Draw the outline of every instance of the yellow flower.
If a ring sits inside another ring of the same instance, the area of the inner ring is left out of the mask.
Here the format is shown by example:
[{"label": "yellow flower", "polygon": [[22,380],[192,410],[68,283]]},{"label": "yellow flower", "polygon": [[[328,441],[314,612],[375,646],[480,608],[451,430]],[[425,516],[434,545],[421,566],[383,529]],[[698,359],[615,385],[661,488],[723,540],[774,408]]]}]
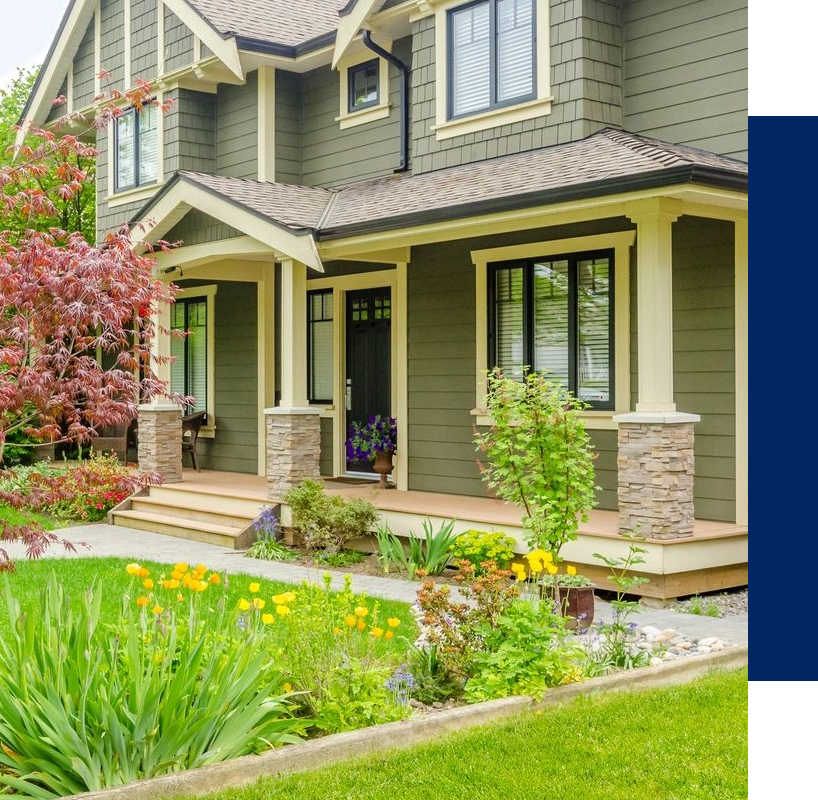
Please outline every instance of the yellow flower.
[{"label": "yellow flower", "polygon": [[387,630],[384,635],[384,638],[388,640],[393,638],[394,634],[395,633],[391,630]]},{"label": "yellow flower", "polygon": [[241,599],[239,602],[239,607],[241,611],[248,611],[250,607],[250,603],[249,601],[245,599]]},{"label": "yellow flower", "polygon": [[190,583],[190,588],[195,591],[201,592],[206,590],[208,586],[208,582],[201,580],[195,580]]},{"label": "yellow flower", "polygon": [[171,579],[179,581],[184,577],[184,572],[174,569],[171,574]]},{"label": "yellow flower", "polygon": [[166,589],[176,589],[180,586],[179,580],[174,578],[174,579],[167,580],[167,579],[163,581],[163,587]]},{"label": "yellow flower", "polygon": [[150,574],[149,570],[148,569],[140,566],[136,574],[140,578],[147,578]]},{"label": "yellow flower", "polygon": [[143,580],[143,585],[145,589],[149,591],[153,589],[155,584],[153,580],[149,578],[147,578]]},{"label": "yellow flower", "polygon": [[185,588],[188,588],[195,579],[190,573],[185,573],[182,580],[182,583]]},{"label": "yellow flower", "polygon": [[174,565],[174,570],[179,572],[183,574],[188,571],[189,565],[186,563],[178,563]]},{"label": "yellow flower", "polygon": [[382,637],[384,632],[382,628],[378,627],[375,627],[371,629],[370,633],[373,637],[378,638]]},{"label": "yellow flower", "polygon": [[184,600],[184,598],[182,594],[177,594],[177,601],[178,603],[182,603]]},{"label": "yellow flower", "polygon": [[566,568],[567,573],[572,576],[575,576],[577,573],[577,568],[569,564]]},{"label": "yellow flower", "polygon": [[346,622],[346,623],[349,628],[353,627],[356,625],[357,619],[354,614],[347,615]]},{"label": "yellow flower", "polygon": [[296,593],[292,591],[286,591],[283,596],[286,603],[293,603],[296,599]]},{"label": "yellow flower", "polygon": [[195,569],[194,572],[199,574],[202,575],[207,572],[207,568],[206,566],[202,564],[198,564]]},{"label": "yellow flower", "polygon": [[338,635],[341,633],[341,629],[340,628],[336,626],[333,630],[333,634],[337,636]]},{"label": "yellow flower", "polygon": [[133,576],[137,575],[140,569],[140,565],[137,563],[131,563],[126,566],[126,570],[127,574]]},{"label": "yellow flower", "polygon": [[548,564],[547,569],[547,570],[550,575],[555,575],[558,571],[558,569],[556,565],[552,564]]},{"label": "yellow flower", "polygon": [[219,574],[217,573],[212,573],[209,578],[209,582],[214,585],[217,585],[221,583],[221,579]]},{"label": "yellow flower", "polygon": [[266,604],[266,601],[260,598],[253,598],[252,603],[253,607],[258,610],[263,610]]},{"label": "yellow flower", "polygon": [[149,603],[149,598],[144,596],[140,596],[136,601],[137,606],[141,607],[139,608],[146,607]]},{"label": "yellow flower", "polygon": [[283,688],[286,693],[290,693],[291,692],[293,688],[292,684],[288,683],[284,683]]},{"label": "yellow flower", "polygon": [[358,631],[362,631],[364,630],[366,626],[363,620],[362,619],[358,621],[357,626]]},{"label": "yellow flower", "polygon": [[290,610],[288,606],[284,605],[276,605],[276,614],[283,616],[289,614]]},{"label": "yellow flower", "polygon": [[249,588],[250,593],[255,594],[259,592],[260,588],[260,584],[257,582],[252,582],[254,583],[250,583]]},{"label": "yellow flower", "polygon": [[521,570],[516,572],[516,581],[519,582],[524,582],[526,579],[526,574],[524,570]]},{"label": "yellow flower", "polygon": [[538,574],[543,571],[544,567],[542,560],[533,560],[529,560],[530,570],[533,574]]},{"label": "yellow flower", "polygon": [[277,605],[281,605],[287,602],[284,594],[277,594],[272,597],[272,601]]},{"label": "yellow flower", "polygon": [[387,623],[390,628],[397,628],[400,624],[400,619],[396,618],[392,617],[394,618],[389,618],[387,619]]},{"label": "yellow flower", "polygon": [[357,606],[354,611],[357,616],[362,618],[366,616],[369,612],[368,608],[361,606]]},{"label": "yellow flower", "polygon": [[152,610],[152,613],[159,615],[164,611],[164,607],[157,605],[155,605]]},{"label": "yellow flower", "polygon": [[264,613],[261,618],[263,623],[266,624],[272,624],[274,620],[274,616],[273,615],[269,613]]}]

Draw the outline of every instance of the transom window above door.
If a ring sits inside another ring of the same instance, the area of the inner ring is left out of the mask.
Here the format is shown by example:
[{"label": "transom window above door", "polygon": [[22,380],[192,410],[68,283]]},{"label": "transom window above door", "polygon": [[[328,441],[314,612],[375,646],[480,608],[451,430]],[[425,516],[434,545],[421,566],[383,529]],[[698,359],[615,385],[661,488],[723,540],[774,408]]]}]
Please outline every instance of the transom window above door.
[{"label": "transom window above door", "polygon": [[159,176],[159,117],[160,111],[155,104],[145,105],[140,111],[130,108],[116,119],[114,130],[114,191],[120,192],[157,183]]},{"label": "transom window above door", "polygon": [[612,250],[552,257],[491,265],[489,276],[489,365],[500,367],[506,374],[521,380],[526,367],[544,372],[596,409],[614,409],[614,307],[614,254]]},{"label": "transom window above door", "polygon": [[536,95],[536,65],[535,0],[476,0],[471,3],[452,9],[448,13],[448,118],[453,119],[534,99]]}]

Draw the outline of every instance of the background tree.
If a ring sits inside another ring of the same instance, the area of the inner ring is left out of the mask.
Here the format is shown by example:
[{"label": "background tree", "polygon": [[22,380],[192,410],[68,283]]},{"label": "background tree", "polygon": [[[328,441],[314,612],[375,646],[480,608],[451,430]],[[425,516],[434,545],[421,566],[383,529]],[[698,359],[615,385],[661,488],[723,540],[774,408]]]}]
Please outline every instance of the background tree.
[{"label": "background tree", "polygon": [[[172,301],[175,290],[154,276],[154,260],[135,251],[127,227],[108,233],[101,242],[91,245],[82,231],[71,232],[62,226],[66,207],[94,186],[93,170],[84,168],[96,157],[95,149],[83,141],[91,130],[103,128],[130,106],[140,110],[151,101],[151,84],[144,82],[128,93],[112,92],[97,99],[96,114],[90,122],[76,114],[56,124],[61,130],[68,121],[79,133],[59,136],[49,130],[32,129],[11,163],[0,166],[0,459],[7,436],[16,430],[46,440],[82,443],[93,439],[103,427],[129,423],[137,414],[137,404],[170,393],[167,385],[153,372],[155,367],[170,360],[151,355],[151,343],[157,331],[155,320],[162,306]],[[55,537],[36,525],[12,526],[0,521],[0,542],[23,540],[29,555],[36,558]],[[0,546],[0,570],[12,566],[7,554]]]},{"label": "background tree", "polygon": [[[87,180],[69,196],[59,196],[55,190],[63,181],[53,167],[30,175],[27,179],[30,187],[39,189],[52,197],[55,209],[54,218],[38,219],[21,213],[4,216],[2,228],[19,235],[30,225],[39,226],[42,231],[55,224],[63,230],[82,232],[88,242],[93,242],[95,237],[95,155],[87,150],[68,154],[74,166],[88,176]],[[39,67],[27,68],[18,68],[17,76],[4,88],[0,88],[0,168],[10,166],[14,159],[13,148],[17,134],[17,126],[37,77]],[[92,140],[94,128],[86,123],[84,126]],[[61,108],[64,104],[64,98],[58,98],[55,102]]]}]

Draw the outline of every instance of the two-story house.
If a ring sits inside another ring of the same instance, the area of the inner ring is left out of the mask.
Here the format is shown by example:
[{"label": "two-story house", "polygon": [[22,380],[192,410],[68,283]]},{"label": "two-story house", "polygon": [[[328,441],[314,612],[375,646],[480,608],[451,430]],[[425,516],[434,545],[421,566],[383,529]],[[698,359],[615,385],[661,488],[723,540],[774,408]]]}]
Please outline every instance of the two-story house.
[{"label": "two-story house", "polygon": [[[484,370],[496,365],[515,375],[525,366],[548,372],[591,406],[585,417],[597,452],[598,509],[570,557],[592,564],[590,553],[637,525],[652,545],[647,570],[661,596],[746,582],[747,490],[747,9],[741,0],[71,0],[24,116],[38,125],[58,117],[51,100],[63,93],[71,111],[92,110],[100,90],[149,78],[160,101],[173,100],[171,112],[127,113],[98,135],[98,231],[135,222],[135,245],[166,239],[184,245],[157,258],[159,274],[182,287],[178,301],[162,323],[192,332],[186,340],[160,336],[156,349],[178,357],[164,375],[207,415],[199,448],[205,468],[276,499],[306,475],[362,480],[367,466],[348,461],[345,441],[350,424],[378,413],[396,417],[399,439],[393,478],[398,492],[380,493],[378,502],[400,530],[416,512],[457,517],[466,527],[519,525],[484,494],[473,446],[474,431],[487,424]],[[181,479],[178,409],[159,403],[140,410],[141,466],[162,471],[168,483]],[[129,524],[158,525],[166,505],[130,510]]]}]

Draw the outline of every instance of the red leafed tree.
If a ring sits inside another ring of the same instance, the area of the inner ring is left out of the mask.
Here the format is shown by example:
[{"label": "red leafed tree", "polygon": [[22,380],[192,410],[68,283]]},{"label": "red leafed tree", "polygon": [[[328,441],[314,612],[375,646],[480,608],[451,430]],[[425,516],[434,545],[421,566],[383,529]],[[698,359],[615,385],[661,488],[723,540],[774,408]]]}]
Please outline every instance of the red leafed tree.
[{"label": "red leafed tree", "polygon": [[[155,278],[153,259],[135,252],[127,227],[108,234],[102,241],[91,245],[82,234],[47,226],[49,219],[57,219],[58,199],[65,200],[83,189],[90,176],[78,166],[96,153],[83,139],[83,134],[60,136],[45,130],[31,130],[12,165],[0,169],[0,241],[0,463],[6,437],[16,429],[48,441],[88,442],[107,426],[127,424],[136,417],[138,404],[169,393],[168,387],[153,371],[161,359],[151,355],[151,343],[157,331],[154,315],[173,298],[174,288]],[[12,566],[2,543],[22,540],[30,557],[37,557],[58,538],[36,525],[12,526],[0,521],[0,570]],[[150,98],[150,84],[142,83],[128,95],[114,92],[98,98],[99,113],[86,125],[87,130],[103,127],[130,106],[142,107]],[[59,176],[51,196],[37,177],[47,172]],[[21,230],[18,223],[21,218],[31,223]],[[73,119],[75,129],[82,120]]]}]

